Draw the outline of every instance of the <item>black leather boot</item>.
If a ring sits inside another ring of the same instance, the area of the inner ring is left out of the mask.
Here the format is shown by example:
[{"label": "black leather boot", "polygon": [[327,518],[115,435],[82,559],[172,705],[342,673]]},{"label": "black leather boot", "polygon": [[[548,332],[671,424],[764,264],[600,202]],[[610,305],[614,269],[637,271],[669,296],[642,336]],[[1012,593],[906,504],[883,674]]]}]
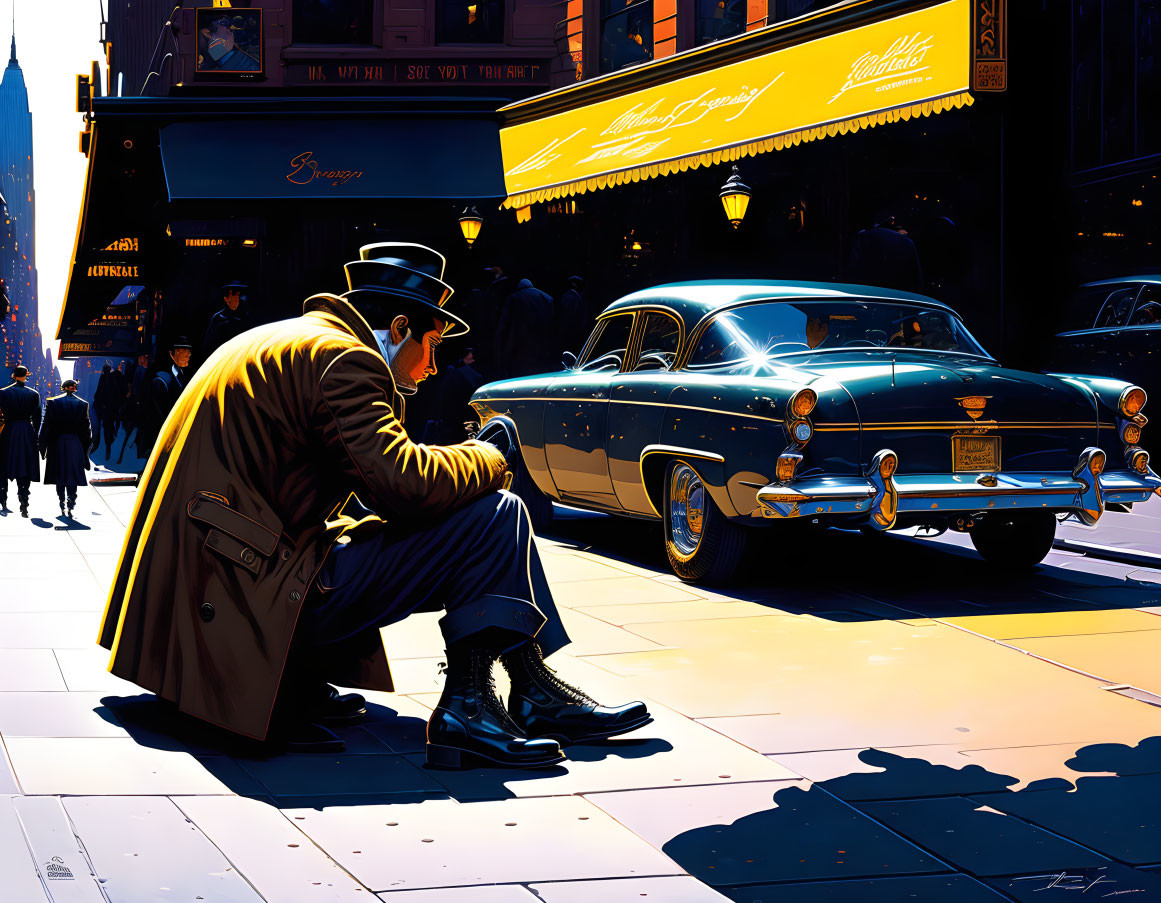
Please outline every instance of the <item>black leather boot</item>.
[{"label": "black leather boot", "polygon": [[564,758],[556,741],[539,738],[529,739],[511,719],[496,694],[492,671],[496,653],[483,647],[448,649],[448,665],[444,690],[427,726],[427,763],[429,767],[458,768],[473,764],[512,767],[543,767],[559,764]]},{"label": "black leather boot", "polygon": [[549,737],[562,744],[603,739],[619,735],[651,723],[652,719],[644,703],[639,701],[616,707],[602,706],[586,694],[561,680],[544,662],[542,651],[537,643],[530,641],[502,655],[501,659],[511,678],[512,689],[507,710],[520,729],[530,736]]}]

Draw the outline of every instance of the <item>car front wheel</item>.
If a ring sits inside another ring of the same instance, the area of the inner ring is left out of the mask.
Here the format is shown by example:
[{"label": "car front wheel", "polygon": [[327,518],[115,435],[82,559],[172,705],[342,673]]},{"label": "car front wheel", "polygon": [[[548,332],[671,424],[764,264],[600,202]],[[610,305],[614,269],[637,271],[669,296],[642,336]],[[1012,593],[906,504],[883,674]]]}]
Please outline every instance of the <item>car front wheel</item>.
[{"label": "car front wheel", "polygon": [[984,559],[1007,569],[1029,569],[1040,563],[1052,548],[1057,522],[1055,514],[1044,510],[992,512],[985,515],[970,531],[971,542]]},{"label": "car front wheel", "polygon": [[665,483],[663,519],[667,557],[674,572],[683,580],[693,583],[718,583],[731,576],[739,563],[745,546],[746,535],[743,529],[730,522],[712,501],[701,479],[691,466],[677,459],[668,466]]}]

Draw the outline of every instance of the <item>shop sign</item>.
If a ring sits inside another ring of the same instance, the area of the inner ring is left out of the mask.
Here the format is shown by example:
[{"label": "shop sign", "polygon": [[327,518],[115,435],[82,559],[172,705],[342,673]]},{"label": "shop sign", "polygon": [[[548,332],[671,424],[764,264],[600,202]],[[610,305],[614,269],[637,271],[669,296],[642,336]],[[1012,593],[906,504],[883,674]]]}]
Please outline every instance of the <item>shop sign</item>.
[{"label": "shop sign", "polygon": [[880,112],[960,94],[969,88],[969,0],[952,1],[850,30],[597,103],[500,130],[508,196],[672,160],[677,160],[810,128],[850,122]]},{"label": "shop sign", "polygon": [[972,0],[973,53],[972,70],[972,90],[979,92],[1002,92],[1006,90],[1007,30],[1006,0]]},{"label": "shop sign", "polygon": [[454,84],[547,85],[549,70],[546,60],[503,60],[457,61],[444,59],[387,60],[287,62],[285,83],[295,85],[313,85]]}]

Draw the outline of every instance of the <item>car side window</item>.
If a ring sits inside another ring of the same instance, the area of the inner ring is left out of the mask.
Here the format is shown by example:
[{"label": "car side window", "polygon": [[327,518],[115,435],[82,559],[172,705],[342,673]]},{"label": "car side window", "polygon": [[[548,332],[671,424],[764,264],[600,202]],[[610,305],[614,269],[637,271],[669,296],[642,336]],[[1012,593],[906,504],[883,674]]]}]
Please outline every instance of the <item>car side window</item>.
[{"label": "car side window", "polygon": [[1138,297],[1135,309],[1128,325],[1133,326],[1146,326],[1161,324],[1161,286],[1153,284],[1146,284],[1142,289]]},{"label": "car side window", "polygon": [[680,327],[678,321],[672,316],[666,313],[654,311],[646,314],[642,335],[641,351],[633,371],[669,369],[675,361],[680,340]]},{"label": "car side window", "polygon": [[599,331],[581,364],[580,369],[589,371],[610,370],[620,370],[624,361],[632,330],[634,315],[629,313],[605,317],[598,326]]},{"label": "car side window", "polygon": [[1110,293],[1097,315],[1093,328],[1112,328],[1126,325],[1138,291],[1137,285],[1118,289]]}]

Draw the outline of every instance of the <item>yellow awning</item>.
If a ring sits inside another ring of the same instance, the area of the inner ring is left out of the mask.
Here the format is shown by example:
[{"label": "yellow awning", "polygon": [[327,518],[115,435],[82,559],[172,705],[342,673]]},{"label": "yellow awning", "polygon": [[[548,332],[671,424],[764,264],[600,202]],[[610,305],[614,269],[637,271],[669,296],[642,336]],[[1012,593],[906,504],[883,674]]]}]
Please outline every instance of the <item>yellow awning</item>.
[{"label": "yellow awning", "polygon": [[518,207],[750,156],[830,136],[970,105],[970,0],[951,1],[567,111],[502,128],[501,139],[507,196],[504,207]]}]

